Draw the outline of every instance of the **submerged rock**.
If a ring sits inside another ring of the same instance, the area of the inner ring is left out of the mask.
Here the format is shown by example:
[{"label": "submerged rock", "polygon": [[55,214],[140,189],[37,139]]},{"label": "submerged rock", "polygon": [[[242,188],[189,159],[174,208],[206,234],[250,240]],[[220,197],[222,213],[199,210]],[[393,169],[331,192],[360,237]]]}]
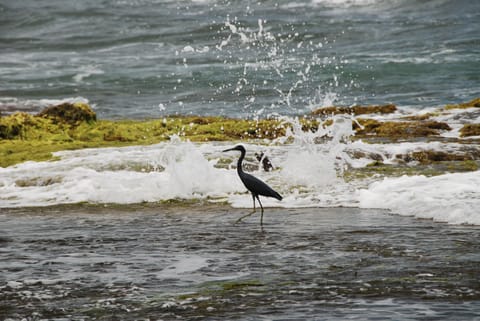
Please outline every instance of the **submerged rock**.
[{"label": "submerged rock", "polygon": [[450,126],[447,123],[435,121],[387,121],[383,122],[372,119],[358,119],[358,124],[354,122],[354,130],[356,130],[357,135],[375,135],[379,137],[398,138],[405,138],[424,137],[438,135],[440,130],[451,130]]},{"label": "submerged rock", "polygon": [[396,158],[408,163],[414,161],[418,162],[421,164],[430,164],[438,162],[468,161],[470,161],[478,159],[480,155],[476,155],[474,152],[466,153],[456,153],[440,151],[432,150],[423,150],[419,151],[410,152],[406,154],[402,154],[396,155]]}]

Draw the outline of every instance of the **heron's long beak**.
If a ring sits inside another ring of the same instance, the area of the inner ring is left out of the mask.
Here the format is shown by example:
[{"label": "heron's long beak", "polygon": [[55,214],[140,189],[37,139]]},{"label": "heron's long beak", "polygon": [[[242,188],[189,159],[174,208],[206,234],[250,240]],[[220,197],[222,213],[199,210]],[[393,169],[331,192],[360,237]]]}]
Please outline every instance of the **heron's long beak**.
[{"label": "heron's long beak", "polygon": [[222,152],[226,152],[234,150],[234,148],[230,148],[230,149],[223,150]]}]

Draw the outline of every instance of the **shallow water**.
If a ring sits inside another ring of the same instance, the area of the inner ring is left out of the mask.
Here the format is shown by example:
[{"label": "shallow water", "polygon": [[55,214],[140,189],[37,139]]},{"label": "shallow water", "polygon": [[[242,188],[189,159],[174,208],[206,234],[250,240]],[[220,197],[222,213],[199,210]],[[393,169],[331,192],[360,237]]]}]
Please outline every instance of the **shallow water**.
[{"label": "shallow water", "polygon": [[389,214],[380,210],[345,208],[266,209],[264,230],[259,227],[258,216],[254,216],[239,224],[232,223],[247,210],[218,205],[192,205],[72,206],[26,209],[2,209],[0,216],[0,319],[8,319],[91,320],[95,319],[214,320],[290,320],[324,318],[331,320],[361,319],[368,320],[387,320],[442,319],[469,320],[480,319],[480,251],[480,227],[453,226]]}]

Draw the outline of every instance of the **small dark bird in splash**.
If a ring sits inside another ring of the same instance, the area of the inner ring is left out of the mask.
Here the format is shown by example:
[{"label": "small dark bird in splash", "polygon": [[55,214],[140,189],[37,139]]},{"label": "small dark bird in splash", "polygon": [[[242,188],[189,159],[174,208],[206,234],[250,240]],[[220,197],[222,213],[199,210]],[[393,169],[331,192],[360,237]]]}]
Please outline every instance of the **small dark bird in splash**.
[{"label": "small dark bird in splash", "polygon": [[273,166],[268,157],[262,152],[260,153],[255,153],[255,156],[258,161],[261,162],[264,171],[268,172],[272,170],[273,168]]},{"label": "small dark bird in splash", "polygon": [[238,219],[237,222],[241,221],[242,219],[251,215],[256,212],[255,203],[255,198],[260,205],[261,209],[261,225],[263,225],[263,214],[264,210],[261,202],[258,196],[272,197],[282,201],[282,196],[271,188],[265,183],[259,179],[249,174],[244,172],[242,168],[242,163],[244,159],[246,151],[243,145],[238,145],[234,147],[223,151],[224,152],[236,150],[241,152],[237,165],[237,172],[242,182],[252,195],[253,203],[253,211],[250,213]]}]

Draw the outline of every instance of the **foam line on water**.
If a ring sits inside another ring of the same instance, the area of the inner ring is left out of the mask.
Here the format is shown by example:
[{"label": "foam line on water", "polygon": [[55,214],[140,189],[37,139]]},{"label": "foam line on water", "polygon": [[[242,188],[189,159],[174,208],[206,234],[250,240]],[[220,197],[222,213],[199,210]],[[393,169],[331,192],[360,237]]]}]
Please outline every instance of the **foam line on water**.
[{"label": "foam line on water", "polygon": [[417,176],[405,176],[398,178],[388,178],[372,184],[366,189],[362,189],[358,191],[359,206],[365,208],[383,208],[388,209],[397,214],[432,219],[436,221],[446,222],[454,224],[480,224],[480,216],[478,211],[480,204],[480,171],[475,172],[447,174],[433,177]]},{"label": "foam line on water", "polygon": [[[346,165],[365,166],[349,157],[352,151],[363,151],[382,154],[386,163],[395,161],[395,154],[424,149],[444,150],[461,148],[461,144],[445,144],[438,142],[424,142],[388,144],[367,144],[360,141],[350,142],[347,137],[351,134],[351,120],[345,116],[333,117],[334,124],[326,128],[321,128],[316,132],[303,132],[297,119],[283,119],[293,124],[286,136],[270,142],[244,144],[247,150],[246,169],[270,185],[285,198],[281,201],[262,197],[264,207],[332,207],[343,206],[383,208],[402,215],[411,215],[456,224],[480,224],[480,219],[476,211],[480,206],[480,171],[466,173],[447,174],[434,177],[415,176],[390,178],[371,183],[364,181],[345,182],[341,174]],[[61,159],[53,162],[28,162],[5,168],[0,168],[0,207],[44,206],[79,202],[128,204],[146,202],[157,202],[174,199],[208,199],[214,201],[228,201],[233,207],[252,208],[252,199],[238,177],[235,167],[239,154],[221,152],[228,147],[233,147],[234,143],[210,143],[196,144],[173,137],[169,142],[148,146],[90,149],[55,153]],[[272,162],[274,171],[264,172],[254,157],[255,152],[264,152]]]}]

